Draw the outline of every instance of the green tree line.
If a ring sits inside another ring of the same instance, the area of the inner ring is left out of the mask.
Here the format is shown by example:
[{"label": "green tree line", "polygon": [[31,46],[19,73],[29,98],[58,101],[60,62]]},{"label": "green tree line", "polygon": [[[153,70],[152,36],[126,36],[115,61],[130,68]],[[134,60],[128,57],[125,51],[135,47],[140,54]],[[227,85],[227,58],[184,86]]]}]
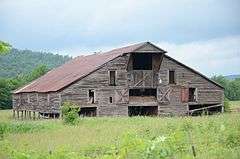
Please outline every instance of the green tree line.
[{"label": "green tree line", "polygon": [[240,100],[240,78],[237,78],[233,80],[229,80],[223,76],[221,75],[219,76],[213,76],[211,79],[223,86],[225,90],[224,91],[225,97],[230,100]]},{"label": "green tree line", "polygon": [[6,42],[0,41],[0,109],[8,109],[12,107],[12,91],[17,89],[38,78],[43,75],[51,69],[56,67],[62,64],[71,59],[72,58],[68,56],[64,56],[56,54],[40,52],[34,52],[30,50],[19,50],[14,48]]},{"label": "green tree line", "polygon": [[8,109],[12,108],[12,91],[19,88],[36,79],[48,72],[50,70],[44,65],[39,65],[39,66],[35,68],[32,72],[27,74],[18,76],[13,78],[0,78],[0,109]]},{"label": "green tree line", "polygon": [[62,64],[71,59],[72,58],[68,56],[64,56],[56,54],[42,52],[38,52],[29,50],[20,50],[13,48],[6,53],[8,54],[0,55],[0,77],[5,78],[10,78],[18,76],[20,74],[27,74],[33,70],[35,68],[40,65],[45,65],[50,69],[54,68]]}]

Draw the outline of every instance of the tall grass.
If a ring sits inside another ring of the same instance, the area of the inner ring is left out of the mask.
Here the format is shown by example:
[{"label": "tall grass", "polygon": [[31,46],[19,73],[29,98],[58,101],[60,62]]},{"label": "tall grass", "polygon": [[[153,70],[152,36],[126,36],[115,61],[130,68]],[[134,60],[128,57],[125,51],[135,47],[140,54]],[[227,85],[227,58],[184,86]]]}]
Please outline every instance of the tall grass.
[{"label": "tall grass", "polygon": [[[7,136],[0,143],[0,159],[1,154],[11,158],[51,159],[66,158],[72,159],[83,158],[97,158],[101,159],[120,158],[146,158],[150,159],[161,158],[194,158],[191,147],[193,144],[196,151],[196,158],[209,158],[213,159],[230,158],[240,158],[240,114],[224,114],[222,115],[195,117],[176,117],[168,118],[134,117],[130,118],[126,117],[112,117],[90,118],[84,118],[79,121],[78,125],[71,126],[65,125],[60,121],[49,120],[43,121],[29,122],[32,124],[41,124],[46,126],[57,127],[57,129],[44,129],[33,131],[19,132],[15,131],[9,132]],[[191,134],[191,138],[188,137],[189,130]]]}]

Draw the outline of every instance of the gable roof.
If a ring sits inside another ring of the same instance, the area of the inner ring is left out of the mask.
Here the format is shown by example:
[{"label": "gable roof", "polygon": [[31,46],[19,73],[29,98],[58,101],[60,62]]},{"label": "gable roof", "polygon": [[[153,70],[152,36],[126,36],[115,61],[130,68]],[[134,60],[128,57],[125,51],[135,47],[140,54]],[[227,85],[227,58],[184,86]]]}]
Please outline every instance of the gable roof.
[{"label": "gable roof", "polygon": [[[110,61],[118,57],[128,53],[135,52],[141,52],[141,49],[147,46],[151,46],[155,51],[152,52],[166,53],[167,52],[149,42],[140,43],[120,48],[115,49],[104,53],[96,53],[91,55],[85,56],[79,56],[68,62],[50,71],[41,77],[35,80],[29,84],[24,86],[21,88],[13,91],[14,94],[28,92],[42,92],[40,93],[49,92],[55,92],[60,90],[81,79],[95,71],[100,68],[105,64]],[[185,67],[198,74],[207,80],[220,87],[220,88],[224,88],[222,86],[208,78],[204,75],[193,69],[174,59],[169,56],[165,55],[165,57],[169,58],[174,61]]]},{"label": "gable roof", "polygon": [[124,54],[133,52],[144,47],[145,46],[150,45],[156,49],[158,49],[160,53],[164,53],[167,52],[163,50],[154,45],[149,42],[142,42],[144,43],[140,43],[120,48],[112,50],[108,52],[103,53],[99,53],[86,56],[79,56],[61,66],[54,69],[50,71],[41,77],[35,80],[29,84],[21,88],[14,91],[13,93],[34,92],[54,92],[59,90],[86,76],[99,68],[106,63]]}]

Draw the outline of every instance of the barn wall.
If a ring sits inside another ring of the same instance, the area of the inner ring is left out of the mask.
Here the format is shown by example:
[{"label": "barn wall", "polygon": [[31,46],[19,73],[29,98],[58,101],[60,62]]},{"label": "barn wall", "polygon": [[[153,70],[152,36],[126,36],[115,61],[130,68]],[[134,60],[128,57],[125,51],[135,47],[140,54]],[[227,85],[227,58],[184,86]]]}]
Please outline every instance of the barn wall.
[{"label": "barn wall", "polygon": [[[164,56],[162,62],[159,72],[159,75],[162,81],[162,82],[158,87],[159,90],[165,88],[165,89],[169,88],[171,89],[171,93],[169,95],[170,102],[167,102],[163,104],[160,104],[159,111],[159,113],[168,113],[181,114],[186,112],[188,108],[186,103],[182,102],[181,99],[181,88],[184,87],[188,88],[191,87],[197,88],[197,102],[194,104],[198,103],[199,104],[222,103],[223,99],[223,89],[217,86],[211,82],[207,80],[198,74],[187,68],[181,65],[175,61],[168,57]],[[176,84],[172,85],[167,84],[169,83],[168,74],[169,70],[175,70]]]},{"label": "barn wall", "polygon": [[[97,111],[97,115],[101,116],[116,115],[127,115],[127,108],[126,104],[122,103],[117,103],[115,95],[116,93],[116,89],[123,90],[127,88],[127,73],[126,69],[129,57],[129,55],[125,55],[117,58],[111,61],[106,64],[101,68],[73,84],[61,91],[62,102],[67,101],[71,101],[77,104],[81,107],[98,107]],[[116,70],[116,86],[109,86],[109,70]],[[95,103],[93,104],[88,101],[89,100],[88,93],[90,89],[95,91]],[[113,100],[113,103],[110,103],[109,99],[111,96]]]},{"label": "barn wall", "polygon": [[28,93],[14,94],[13,97],[13,109],[18,110],[25,110],[38,112],[45,113],[54,113],[59,112],[59,110],[61,102],[60,97],[58,92],[54,92],[52,93]]}]

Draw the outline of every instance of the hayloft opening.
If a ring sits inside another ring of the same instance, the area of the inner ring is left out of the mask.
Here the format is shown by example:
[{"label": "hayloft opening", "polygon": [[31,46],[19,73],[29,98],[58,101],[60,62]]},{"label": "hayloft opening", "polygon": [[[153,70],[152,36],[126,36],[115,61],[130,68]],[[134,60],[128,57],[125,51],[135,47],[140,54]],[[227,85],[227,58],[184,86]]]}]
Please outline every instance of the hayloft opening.
[{"label": "hayloft opening", "polygon": [[129,106],[128,109],[128,115],[131,116],[157,116],[158,114],[158,107],[156,106]]},{"label": "hayloft opening", "polygon": [[133,69],[136,70],[152,70],[152,54],[146,53],[148,54],[144,53],[136,53],[138,54],[134,53],[136,54],[132,54],[133,60]]},{"label": "hayloft opening", "polygon": [[97,107],[82,107],[79,112],[78,111],[79,116],[88,117],[93,117],[97,115]]}]

